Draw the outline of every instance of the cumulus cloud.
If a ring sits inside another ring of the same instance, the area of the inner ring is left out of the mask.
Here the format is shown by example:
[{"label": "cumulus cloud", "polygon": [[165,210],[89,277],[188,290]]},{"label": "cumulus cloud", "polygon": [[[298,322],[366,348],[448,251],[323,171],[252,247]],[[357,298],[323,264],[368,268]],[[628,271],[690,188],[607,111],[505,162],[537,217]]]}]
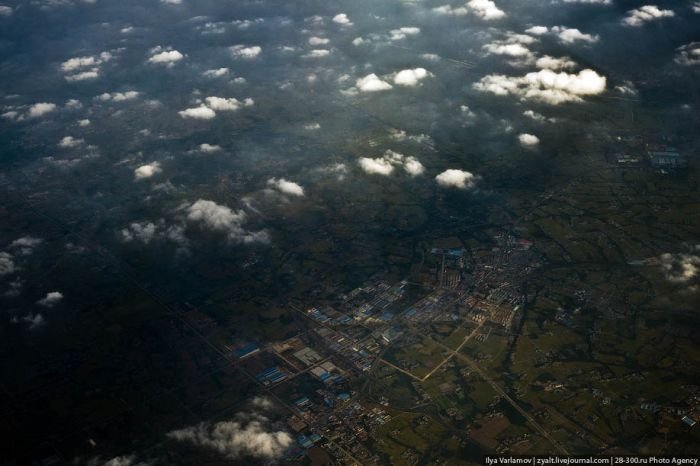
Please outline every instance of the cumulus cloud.
[{"label": "cumulus cloud", "polygon": [[60,66],[62,71],[66,74],[65,79],[70,82],[80,81],[94,79],[100,76],[100,65],[111,60],[113,57],[110,52],[103,52],[98,55],[77,57],[71,58],[63,62]]},{"label": "cumulus cloud", "polygon": [[694,13],[700,13],[700,1],[695,1],[692,6],[692,9]]},{"label": "cumulus cloud", "polygon": [[42,326],[45,325],[45,319],[41,313],[38,313],[34,315],[30,314],[21,319],[29,324],[29,330],[33,330]]},{"label": "cumulus cloud", "polygon": [[565,69],[568,70],[576,68],[577,65],[574,61],[567,57],[563,57],[557,58],[546,55],[537,59],[535,63],[536,67],[542,69],[561,70]]},{"label": "cumulus cloud", "polygon": [[435,177],[436,181],[440,186],[447,187],[452,187],[460,189],[472,189],[476,183],[476,177],[470,172],[459,169],[447,169]]},{"label": "cumulus cloud", "polygon": [[333,17],[332,21],[343,26],[352,26],[353,24],[347,15],[347,14],[343,13],[339,13]]},{"label": "cumulus cloud", "polygon": [[357,89],[362,92],[374,92],[386,90],[391,89],[392,85],[380,79],[376,74],[372,73],[362,78],[357,79],[356,84]]},{"label": "cumulus cloud", "polygon": [[229,48],[232,55],[237,58],[246,59],[253,59],[259,56],[263,49],[259,46],[247,46],[239,44],[240,45],[235,45]]},{"label": "cumulus cloud", "polygon": [[549,32],[549,28],[545,26],[533,26],[525,30],[526,33],[536,35],[543,35],[548,33]]},{"label": "cumulus cloud", "polygon": [[[698,276],[700,271],[700,256],[686,253],[676,254],[667,253],[660,256],[660,260],[661,266],[667,279],[674,283],[686,283]],[[700,249],[699,246],[694,249]]]},{"label": "cumulus cloud", "polygon": [[222,150],[222,147],[218,145],[213,145],[206,143],[202,143],[204,144],[200,144],[199,149],[201,152],[206,153],[213,153],[218,152]]},{"label": "cumulus cloud", "polygon": [[265,243],[269,242],[269,234],[265,231],[252,232],[244,229],[243,224],[246,220],[246,213],[241,210],[235,212],[227,206],[218,204],[209,200],[199,199],[187,208],[187,219],[192,222],[200,224],[209,229],[226,233],[228,238],[233,241],[247,243],[260,242]]},{"label": "cumulus cloud", "polygon": [[539,113],[535,112],[532,110],[527,110],[523,112],[523,115],[535,121],[542,122],[549,122],[553,123],[557,121],[557,119],[555,118],[549,118]]},{"label": "cumulus cloud", "polygon": [[420,84],[421,81],[433,75],[424,68],[416,68],[414,69],[407,69],[399,71],[394,78],[394,84],[399,86],[410,87],[414,87]]},{"label": "cumulus cloud", "polygon": [[395,29],[390,31],[390,35],[389,39],[393,41],[402,40],[409,36],[413,36],[417,35],[421,33],[421,29],[417,27],[400,27],[402,28]]},{"label": "cumulus cloud", "polygon": [[431,11],[437,14],[453,16],[463,16],[468,14],[468,9],[464,6],[454,7],[450,5],[441,5],[443,6],[434,7]]},{"label": "cumulus cloud", "polygon": [[304,54],[304,58],[322,58],[326,57],[330,55],[330,51],[326,49],[314,49]]},{"label": "cumulus cloud", "polygon": [[163,50],[160,48],[156,48],[156,53],[153,54],[148,60],[149,63],[171,65],[183,59],[184,55],[180,52],[176,50]]},{"label": "cumulus cloud", "polygon": [[524,147],[533,147],[538,145],[540,141],[538,137],[534,135],[526,133],[521,133],[518,137],[519,143]]},{"label": "cumulus cloud", "polygon": [[476,15],[485,20],[493,20],[502,18],[505,16],[505,12],[497,7],[493,1],[489,0],[469,0],[466,4],[467,8]]},{"label": "cumulus cloud", "polygon": [[57,145],[62,148],[73,148],[81,145],[85,142],[84,141],[83,139],[78,139],[74,138],[71,136],[65,136],[65,137],[61,139]]},{"label": "cumulus cloud", "polygon": [[162,218],[155,223],[146,221],[142,222],[133,222],[120,231],[121,240],[125,242],[138,242],[147,245],[153,241],[161,239],[169,240],[185,248],[188,242],[184,233],[184,227],[181,225],[167,225]]},{"label": "cumulus cloud", "polygon": [[108,101],[117,102],[121,102],[126,101],[133,100],[139,97],[140,93],[137,91],[127,91],[123,92],[118,92],[108,93],[106,92],[95,97],[96,99],[104,102],[110,102]]},{"label": "cumulus cloud", "polygon": [[568,102],[581,102],[583,96],[594,95],[604,92],[607,79],[590,69],[583,70],[576,74],[571,74],[564,72],[557,73],[551,70],[544,69],[536,72],[532,72],[522,77],[516,77],[501,75],[487,75],[473,85],[474,89],[484,92],[488,92],[497,95],[512,95],[524,100],[532,100],[552,104],[558,104]]},{"label": "cumulus cloud", "polygon": [[187,118],[207,120],[212,119],[216,116],[216,113],[210,108],[202,104],[201,106],[186,109],[178,112],[179,115],[183,118]]},{"label": "cumulus cloud", "polygon": [[37,304],[45,307],[50,308],[54,306],[60,302],[64,297],[62,293],[58,291],[54,291],[46,294],[46,296],[38,301],[37,300]]},{"label": "cumulus cloud", "polygon": [[163,172],[159,162],[152,162],[150,163],[139,167],[134,170],[134,174],[135,180],[140,180],[144,179],[149,178],[157,174]]},{"label": "cumulus cloud", "polygon": [[313,36],[308,39],[308,43],[312,46],[327,45],[330,41],[329,39],[315,36]]},{"label": "cumulus cloud", "polygon": [[213,110],[218,111],[235,111],[245,106],[250,106],[254,105],[254,101],[249,98],[244,99],[244,101],[240,101],[235,98],[225,98],[212,96],[205,98],[206,106]]},{"label": "cumulus cloud", "polygon": [[245,415],[238,415],[234,421],[225,421],[212,424],[205,423],[169,432],[166,436],[175,440],[189,443],[214,450],[230,459],[236,459],[246,457],[254,457],[270,461],[279,458],[293,442],[293,438],[285,431],[270,429],[268,425],[269,421],[263,416],[257,414]]},{"label": "cumulus cloud", "polygon": [[700,42],[692,42],[682,46],[677,49],[677,53],[674,61],[678,64],[685,66],[691,66],[700,64]]},{"label": "cumulus cloud", "polygon": [[561,42],[567,44],[571,44],[577,42],[582,42],[593,43],[599,41],[599,36],[595,35],[587,34],[582,32],[576,28],[569,28],[562,26],[555,26],[551,28],[551,32],[557,36]]},{"label": "cumulus cloud", "polygon": [[661,19],[667,17],[672,17],[676,15],[672,10],[662,9],[655,5],[645,5],[641,7],[634,9],[628,11],[626,16],[622,21],[622,25],[633,27],[639,27],[645,24],[645,23]]},{"label": "cumulus cloud", "polygon": [[30,236],[25,236],[15,240],[10,244],[9,248],[18,253],[22,255],[30,255],[38,245],[40,245],[43,241],[42,239]]},{"label": "cumulus cloud", "polygon": [[12,255],[6,252],[0,251],[0,276],[12,274],[17,270],[17,268],[14,262]]},{"label": "cumulus cloud", "polygon": [[225,67],[221,67],[223,68],[213,69],[207,70],[203,72],[203,76],[209,78],[214,78],[218,77],[227,76],[229,73],[229,69]]},{"label": "cumulus cloud", "polygon": [[280,192],[286,194],[300,197],[304,196],[304,188],[296,182],[289,181],[283,178],[271,178],[267,180],[267,186],[276,189]]},{"label": "cumulus cloud", "polygon": [[417,176],[423,174],[425,169],[419,160],[412,156],[406,156],[400,153],[389,150],[387,150],[382,157],[374,158],[363,157],[358,160],[358,164],[362,170],[369,174],[375,174],[385,176],[391,175],[394,171],[395,167],[403,168],[410,176]]},{"label": "cumulus cloud", "polygon": [[6,16],[4,17],[11,16],[13,13],[13,8],[5,5],[0,5],[0,16]]},{"label": "cumulus cloud", "polygon": [[612,0],[563,0],[564,3],[571,3],[590,4],[608,5],[612,4]]},{"label": "cumulus cloud", "polygon": [[30,107],[27,113],[27,118],[37,118],[43,116],[56,110],[57,106],[53,103],[41,102],[40,103],[36,103],[31,106]]}]

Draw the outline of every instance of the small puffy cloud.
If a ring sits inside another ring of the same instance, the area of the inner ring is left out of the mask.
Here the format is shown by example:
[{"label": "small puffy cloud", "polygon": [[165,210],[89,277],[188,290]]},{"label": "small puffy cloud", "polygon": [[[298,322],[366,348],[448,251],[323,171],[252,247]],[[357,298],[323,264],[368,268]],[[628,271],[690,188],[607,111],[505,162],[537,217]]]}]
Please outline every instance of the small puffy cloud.
[{"label": "small puffy cloud", "polygon": [[470,172],[459,169],[447,169],[435,177],[436,181],[440,186],[447,187],[452,187],[460,189],[472,189],[476,183],[476,177]]},{"label": "small puffy cloud", "polygon": [[127,227],[120,231],[121,240],[126,243],[137,242],[147,245],[156,240],[169,240],[183,247],[187,247],[188,241],[185,235],[183,225],[167,225],[162,218],[155,223],[146,221],[142,222],[133,222]]},{"label": "small puffy cloud", "polygon": [[148,60],[149,63],[171,65],[183,59],[184,55],[180,52],[176,50],[163,50],[152,55]]},{"label": "small puffy cloud", "polygon": [[134,174],[135,180],[139,180],[146,179],[152,177],[157,174],[163,172],[159,162],[153,162],[148,164],[140,166],[134,170]]},{"label": "small puffy cloud", "polygon": [[545,26],[534,26],[525,30],[526,33],[536,35],[543,35],[548,33],[549,32],[549,28]]},{"label": "small puffy cloud", "polygon": [[342,163],[337,163],[331,165],[317,168],[315,171],[325,176],[333,176],[339,181],[344,180],[347,173],[348,169],[346,165]]},{"label": "small puffy cloud", "polygon": [[444,5],[432,8],[432,12],[440,15],[459,16],[463,16],[468,14],[467,8],[463,6],[458,7],[454,7],[450,5]]},{"label": "small puffy cloud", "polygon": [[252,232],[244,229],[243,224],[246,219],[246,213],[241,210],[235,212],[227,206],[218,204],[209,200],[199,199],[187,208],[187,219],[192,222],[198,223],[211,230],[224,232],[231,241],[246,243],[260,242],[265,243],[269,242],[269,234],[265,231]]},{"label": "small puffy cloud", "polygon": [[240,101],[235,98],[225,98],[212,96],[205,98],[206,106],[213,110],[218,111],[235,111],[245,106],[250,106],[254,105],[254,101],[249,98],[244,99],[244,101]]},{"label": "small puffy cloud", "polygon": [[22,255],[30,255],[38,245],[44,241],[42,239],[30,236],[25,236],[13,241],[9,246],[13,251],[17,252]]},{"label": "small puffy cloud", "polygon": [[572,3],[589,4],[608,5],[612,4],[612,0],[563,0],[564,3]]},{"label": "small puffy cloud", "polygon": [[54,306],[60,302],[64,297],[62,293],[58,291],[48,292],[45,297],[36,302],[37,304],[45,307],[50,308]]},{"label": "small puffy cloud", "polygon": [[296,182],[289,181],[283,178],[271,178],[267,180],[267,186],[276,189],[282,193],[294,196],[303,197],[304,195],[304,188]]},{"label": "small puffy cloud", "polygon": [[330,55],[330,51],[326,49],[314,49],[305,54],[304,53],[304,58],[322,58],[326,57]]},{"label": "small puffy cloud", "polygon": [[13,14],[13,8],[5,5],[0,5],[0,17],[5,16],[5,17],[10,16]]},{"label": "small puffy cloud", "polygon": [[547,55],[545,55],[537,59],[535,63],[536,67],[541,69],[562,70],[567,70],[571,69],[576,68],[577,65],[574,61],[567,57],[563,57],[557,58]]},{"label": "small puffy cloud", "polygon": [[29,329],[34,330],[46,324],[45,319],[41,313],[38,313],[34,315],[27,315],[21,319],[29,324]]},{"label": "small puffy cloud", "polygon": [[162,3],[168,5],[180,5],[182,4],[182,0],[160,0],[161,2]]},{"label": "small puffy cloud", "polygon": [[223,68],[213,69],[207,70],[202,73],[204,77],[211,78],[226,76],[229,74],[229,69],[225,67],[221,67]]},{"label": "small puffy cloud", "polygon": [[73,148],[81,145],[85,142],[84,141],[83,139],[78,139],[74,138],[71,136],[65,136],[57,145],[62,148]]},{"label": "small puffy cloud", "polygon": [[540,122],[549,122],[553,123],[557,121],[557,119],[555,118],[550,118],[546,117],[543,115],[532,110],[527,110],[523,112],[523,115],[535,121]]},{"label": "small puffy cloud", "polygon": [[308,39],[308,43],[312,46],[314,46],[327,45],[330,41],[329,39],[315,36],[313,36]]},{"label": "small puffy cloud", "polygon": [[36,103],[31,106],[30,107],[27,113],[27,118],[36,118],[41,117],[56,110],[57,106],[53,103],[41,102],[40,103]]},{"label": "small puffy cloud", "polygon": [[238,44],[240,45],[235,45],[229,48],[233,56],[237,58],[248,59],[253,59],[259,56],[263,49],[259,46],[247,46]]},{"label": "small puffy cloud", "polygon": [[319,130],[321,127],[321,125],[319,123],[315,122],[316,123],[311,123],[304,125],[304,129],[306,130],[313,131]]},{"label": "small puffy cloud", "polygon": [[587,34],[582,32],[576,28],[569,28],[562,26],[555,26],[551,28],[551,32],[557,36],[561,42],[567,44],[571,44],[577,42],[582,42],[593,43],[599,41],[599,36],[595,35]]},{"label": "small puffy cloud", "polygon": [[672,10],[662,9],[655,5],[644,5],[644,6],[634,9],[628,11],[626,16],[622,21],[622,25],[633,27],[639,27],[646,23],[668,17],[672,17],[676,15]]},{"label": "small puffy cloud", "polygon": [[81,127],[86,127],[90,125],[91,123],[92,122],[88,119],[82,119],[78,121],[78,125]]},{"label": "small puffy cloud", "polygon": [[417,27],[400,27],[402,28],[395,29],[390,31],[390,35],[389,39],[393,41],[402,40],[409,36],[413,36],[417,35],[421,33],[421,29]]},{"label": "small puffy cloud", "polygon": [[77,57],[71,58],[61,63],[61,67],[62,71],[67,72],[71,72],[76,71],[83,68],[91,68],[100,65],[101,61],[98,57],[94,56],[84,56],[82,57]]},{"label": "small puffy cloud", "polygon": [[127,91],[123,92],[104,93],[94,98],[100,101],[107,102],[111,101],[114,102],[122,102],[126,101],[133,100],[139,97],[140,93],[137,91]]},{"label": "small puffy cloud", "polygon": [[201,106],[186,109],[178,112],[179,115],[183,118],[188,118],[206,120],[213,119],[217,114],[210,108],[202,104]]},{"label": "small puffy cloud", "polygon": [[466,4],[467,8],[476,15],[485,20],[493,20],[502,18],[505,16],[505,12],[497,7],[493,1],[489,0],[469,0]]},{"label": "small puffy cloud", "polygon": [[251,415],[239,415],[236,420],[219,422],[213,425],[205,423],[169,432],[166,436],[177,441],[191,443],[195,445],[211,449],[230,459],[238,459],[246,457],[252,457],[270,461],[277,459],[295,442],[288,432],[269,429],[267,419],[263,416],[256,414]]},{"label": "small puffy cloud", "polygon": [[71,82],[76,82],[88,80],[97,79],[100,75],[99,68],[93,68],[93,69],[85,71],[80,72],[69,76],[65,76],[66,81]]},{"label": "small puffy cloud", "polygon": [[372,73],[362,78],[357,79],[356,84],[357,89],[362,92],[374,92],[386,90],[393,88],[390,84],[380,79],[376,74]]},{"label": "small puffy cloud", "polygon": [[400,153],[388,150],[380,158],[371,158],[363,157],[358,160],[358,164],[362,170],[369,174],[375,174],[384,176],[388,176],[392,174],[397,166],[403,168],[410,176],[417,176],[423,174],[425,170],[424,167],[419,160],[412,156],[406,156]]},{"label": "small puffy cloud", "polygon": [[416,68],[414,69],[408,69],[398,72],[394,78],[394,84],[399,86],[410,87],[414,87],[420,84],[421,81],[433,75],[423,68]]},{"label": "small puffy cloud", "polygon": [[667,279],[674,283],[685,283],[699,276],[700,272],[700,256],[686,253],[678,254],[673,254],[667,253],[660,256],[660,263]]},{"label": "small puffy cloud", "polygon": [[634,85],[631,81],[624,81],[623,83],[615,86],[614,90],[624,95],[634,96],[638,95],[638,91],[636,89]]},{"label": "small puffy cloud", "polygon": [[0,251],[0,276],[8,275],[14,273],[17,269],[13,259],[13,257],[10,253]]},{"label": "small puffy cloud", "polygon": [[501,75],[487,75],[472,86],[477,90],[503,96],[512,95],[524,100],[538,101],[550,104],[558,104],[568,102],[581,102],[583,96],[600,94],[605,91],[606,78],[590,69],[583,70],[576,74],[561,72],[557,73],[551,70],[544,69],[536,72],[532,72],[520,77],[516,77]]},{"label": "small puffy cloud", "polygon": [[349,18],[346,13],[341,13],[336,15],[335,15],[332,20],[334,22],[343,26],[352,26],[353,24]]},{"label": "small puffy cloud", "polygon": [[521,146],[526,147],[533,147],[538,145],[540,141],[538,137],[534,135],[526,133],[522,133],[518,136],[518,140]]},{"label": "small puffy cloud", "polygon": [[700,15],[700,1],[695,1],[692,6],[692,9],[694,13],[699,13]]},{"label": "small puffy cloud", "polygon": [[677,54],[674,60],[676,63],[685,66],[691,66],[700,64],[700,42],[692,42],[682,46],[677,49]]},{"label": "small puffy cloud", "polygon": [[199,146],[199,150],[204,153],[213,153],[218,152],[222,150],[221,146],[217,145],[213,145],[206,143],[204,143]]}]

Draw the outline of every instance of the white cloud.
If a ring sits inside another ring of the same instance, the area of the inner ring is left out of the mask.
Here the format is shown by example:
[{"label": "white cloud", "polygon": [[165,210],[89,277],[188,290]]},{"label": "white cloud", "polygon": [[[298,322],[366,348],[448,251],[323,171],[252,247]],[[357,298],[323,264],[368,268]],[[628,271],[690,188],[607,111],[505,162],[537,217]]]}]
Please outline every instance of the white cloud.
[{"label": "white cloud", "polygon": [[694,13],[700,13],[700,1],[695,1],[692,6],[692,9]]},{"label": "white cloud", "polygon": [[498,95],[513,95],[518,97],[522,100],[532,100],[552,104],[558,104],[566,102],[581,102],[583,96],[594,95],[604,92],[607,79],[590,69],[583,70],[576,74],[571,74],[564,72],[557,73],[551,70],[544,69],[536,72],[532,72],[522,77],[513,77],[502,75],[487,75],[472,86],[477,90]]},{"label": "white cloud", "polygon": [[222,67],[222,68],[206,70],[203,74],[204,77],[212,78],[226,76],[229,74],[229,69],[225,67]]},{"label": "white cloud", "polygon": [[638,91],[636,89],[634,85],[635,84],[630,81],[625,81],[621,84],[614,87],[615,90],[622,94],[627,95],[634,96],[638,95]]},{"label": "white cloud", "polygon": [[61,301],[64,297],[62,293],[57,291],[47,293],[45,297],[38,301],[37,300],[37,304],[45,307],[50,308],[54,306]]},{"label": "white cloud", "polygon": [[25,316],[22,320],[29,323],[29,330],[33,330],[42,326],[45,325],[45,319],[41,313],[37,313],[36,315],[29,315]]},{"label": "white cloud", "polygon": [[437,14],[443,15],[456,16],[463,16],[468,14],[467,8],[463,6],[457,7],[453,7],[450,5],[444,5],[433,8],[431,11]]},{"label": "white cloud", "polygon": [[168,226],[162,218],[155,223],[146,221],[142,222],[132,222],[128,227],[121,230],[120,235],[123,242],[139,242],[146,245],[155,240],[161,239],[170,240],[184,248],[188,246],[188,241],[184,233],[184,227],[181,225],[172,225]]},{"label": "white cloud", "polygon": [[178,5],[182,4],[182,0],[160,0],[161,2],[161,3],[169,5]]},{"label": "white cloud", "polygon": [[151,56],[148,60],[149,63],[160,64],[164,64],[168,65],[173,64],[183,59],[184,55],[180,52],[176,50],[165,50]]},{"label": "white cloud", "polygon": [[682,46],[677,49],[677,54],[674,60],[677,63],[681,65],[688,66],[696,65],[700,64],[700,42],[692,42]]},{"label": "white cloud", "polygon": [[623,25],[634,27],[639,27],[648,22],[654,21],[666,17],[672,17],[676,15],[672,10],[660,9],[655,5],[646,5],[639,8],[629,10],[626,17],[622,21]]},{"label": "white cloud", "polygon": [[119,102],[133,100],[139,97],[140,93],[137,91],[125,91],[127,92],[122,92],[104,93],[96,97],[96,99],[101,101],[108,102],[108,101]]},{"label": "white cloud", "polygon": [[308,39],[308,43],[313,46],[326,45],[331,41],[329,39],[315,36],[313,36]]},{"label": "white cloud", "polygon": [[315,171],[325,176],[331,175],[335,177],[338,181],[344,180],[347,173],[348,169],[346,165],[342,163],[338,163],[331,165],[317,168]]},{"label": "white cloud", "polygon": [[343,26],[352,26],[353,24],[345,13],[342,13],[335,15],[332,20],[334,22]]},{"label": "white cloud", "polygon": [[42,243],[44,240],[30,236],[26,236],[17,239],[12,242],[9,247],[14,250],[18,252],[22,255],[30,255],[38,245]]},{"label": "white cloud", "polygon": [[80,72],[72,75],[65,76],[66,81],[71,82],[78,82],[88,80],[97,79],[100,75],[99,68],[93,68],[93,69],[85,71]]},{"label": "white cloud", "polygon": [[476,183],[476,177],[470,172],[459,169],[448,169],[434,177],[439,185],[445,187],[453,187],[461,189],[472,189]]},{"label": "white cloud", "polygon": [[417,35],[421,33],[421,29],[418,27],[400,27],[402,28],[395,29],[390,31],[390,40],[395,41],[404,39],[409,36],[413,36]]},{"label": "white cloud", "polygon": [[61,64],[61,69],[65,72],[70,72],[75,71],[82,68],[89,67],[94,67],[102,62],[96,57],[92,56],[85,56],[83,57],[79,57],[71,58]]},{"label": "white cloud", "polygon": [[56,110],[57,106],[55,104],[51,103],[44,102],[40,102],[32,105],[29,109],[27,113],[27,118],[37,118],[43,116]]},{"label": "white cloud", "polygon": [[260,55],[263,49],[259,46],[245,46],[241,44],[230,47],[229,49],[234,57],[245,59],[253,59]]},{"label": "white cloud", "polygon": [[526,33],[536,35],[543,35],[548,33],[549,32],[549,28],[545,26],[534,26],[525,30]]},{"label": "white cloud", "polygon": [[62,138],[62,139],[58,144],[59,147],[64,148],[73,148],[81,145],[85,142],[84,141],[83,139],[78,139],[74,138],[71,136],[66,136]]},{"label": "white cloud", "polygon": [[230,240],[237,242],[249,243],[258,242],[266,243],[269,242],[269,234],[265,231],[251,232],[244,229],[242,225],[246,219],[246,215],[244,211],[240,210],[236,212],[232,211],[228,206],[221,205],[209,200],[200,199],[187,208],[187,216],[188,220],[201,224],[210,229],[217,231],[225,232]]},{"label": "white cloud", "polygon": [[297,183],[287,180],[283,178],[278,179],[276,178],[271,178],[267,180],[267,186],[274,188],[283,193],[286,194],[300,197],[304,196],[304,188]]},{"label": "white cloud", "polygon": [[376,74],[372,73],[362,78],[357,79],[356,83],[356,87],[362,92],[374,92],[386,90],[393,88],[390,84],[380,79]]},{"label": "white cloud", "polygon": [[386,150],[382,157],[376,158],[371,158],[363,157],[358,160],[358,164],[362,170],[369,174],[375,174],[384,176],[388,176],[392,174],[396,166],[403,168],[410,176],[417,176],[423,174],[425,170],[424,167],[419,160],[412,156],[406,156],[400,153],[390,150]]},{"label": "white cloud", "polygon": [[13,259],[13,257],[10,253],[0,251],[0,276],[8,275],[14,273],[17,269]]},{"label": "white cloud", "polygon": [[661,266],[668,280],[675,283],[685,283],[693,279],[699,275],[700,271],[700,256],[689,254],[673,254],[668,253],[661,255],[660,260]]},{"label": "white cloud", "polygon": [[10,16],[13,14],[13,10],[12,7],[7,6],[3,5],[0,5],[0,16],[6,16],[4,17]]},{"label": "white cloud", "polygon": [[394,84],[401,86],[408,87],[413,87],[418,85],[423,80],[433,75],[424,68],[416,68],[414,69],[408,69],[398,72],[394,78]]},{"label": "white cloud", "polygon": [[304,129],[312,131],[318,130],[322,127],[321,126],[319,123],[315,122],[313,123],[311,123],[304,125]]},{"label": "white cloud", "polygon": [[267,428],[267,419],[260,415],[239,415],[236,420],[219,422],[213,425],[205,423],[170,432],[166,435],[174,440],[187,442],[214,450],[230,459],[242,458],[247,456],[264,459],[269,461],[279,458],[293,443],[293,439],[286,431],[275,431]]},{"label": "white cloud", "polygon": [[304,55],[305,58],[323,58],[329,56],[330,52],[329,50],[323,49],[313,49]]},{"label": "white cloud", "polygon": [[213,110],[220,111],[236,111],[245,106],[251,106],[255,103],[252,99],[248,98],[244,99],[244,101],[240,101],[235,98],[225,98],[212,96],[205,98],[206,106]]},{"label": "white cloud", "polygon": [[538,137],[534,135],[526,133],[521,133],[518,137],[519,142],[522,146],[527,147],[533,147],[538,145],[540,141]]},{"label": "white cloud", "polygon": [[542,122],[548,122],[553,123],[557,121],[557,119],[555,118],[548,118],[541,114],[533,111],[534,110],[527,110],[523,112],[523,115],[535,121]]},{"label": "white cloud", "polygon": [[84,127],[86,127],[90,125],[91,123],[92,122],[88,119],[82,119],[78,121],[79,126]]},{"label": "white cloud", "polygon": [[599,41],[599,36],[595,35],[587,34],[582,32],[576,28],[569,28],[562,26],[555,26],[551,28],[551,32],[557,36],[561,42],[566,44],[570,44],[574,43],[578,41],[592,43]]},{"label": "white cloud", "polygon": [[139,167],[134,170],[134,174],[135,180],[140,180],[152,177],[157,174],[161,173],[162,169],[159,162],[153,162]]},{"label": "white cloud", "polygon": [[189,108],[177,113],[183,118],[189,118],[206,120],[214,118],[216,114],[212,109],[203,104],[198,107]]},{"label": "white cloud", "polygon": [[376,174],[380,175],[387,176],[393,173],[394,167],[391,162],[382,158],[368,158],[364,157],[360,158],[358,162],[362,170],[369,174]]},{"label": "white cloud", "polygon": [[469,10],[484,20],[492,20],[499,19],[505,16],[505,12],[499,9],[493,1],[489,0],[469,0],[466,4]]},{"label": "white cloud", "polygon": [[222,150],[222,147],[218,145],[213,145],[206,143],[204,143],[199,146],[199,150],[202,152],[207,153],[211,153],[218,152]]},{"label": "white cloud", "polygon": [[537,68],[543,69],[560,70],[566,69],[569,70],[577,67],[577,65],[574,61],[567,57],[563,57],[557,58],[547,55],[537,58],[536,63]]}]

